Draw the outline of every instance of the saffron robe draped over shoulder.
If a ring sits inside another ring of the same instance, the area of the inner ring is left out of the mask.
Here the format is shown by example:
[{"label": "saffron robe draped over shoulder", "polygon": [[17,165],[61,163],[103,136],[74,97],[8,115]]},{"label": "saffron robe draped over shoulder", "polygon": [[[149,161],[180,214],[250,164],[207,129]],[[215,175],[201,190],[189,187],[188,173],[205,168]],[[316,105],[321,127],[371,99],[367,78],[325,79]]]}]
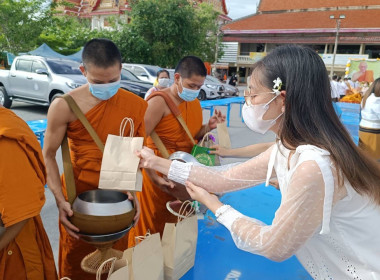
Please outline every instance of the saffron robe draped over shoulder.
[{"label": "saffron robe draped over shoulder", "polygon": [[[166,222],[176,222],[177,218],[167,210],[166,205],[167,201],[173,201],[175,198],[154,185],[147,173],[143,170],[143,188],[142,192],[137,194],[140,202],[141,210],[140,220],[135,228],[135,236],[145,235],[148,230],[153,234],[158,232],[162,235],[164,227]],[[169,114],[161,119],[161,120],[155,128],[155,131],[162,141],[170,154],[177,151],[191,152],[193,145],[185,131],[177,119],[173,114]],[[178,107],[193,137],[197,135],[202,126],[202,111],[199,100],[188,102],[182,102]],[[147,140],[147,146],[155,151],[156,155],[161,156],[161,155],[150,136]],[[162,98],[160,97],[152,97],[155,98]]]},{"label": "saffron robe draped over shoulder", "polygon": [[[144,115],[147,107],[147,102],[134,94],[121,89],[109,100],[103,101],[88,111],[85,115],[88,120],[104,144],[106,141],[108,134],[119,135],[119,129],[122,120],[126,117],[133,119],[135,128],[133,135],[136,136],[145,137]],[[67,128],[67,134],[69,142],[76,186],[76,195],[86,191],[97,189],[98,185],[102,158],[102,153],[97,146],[81,122],[77,119],[69,124]],[[60,277],[68,277],[74,280],[84,280],[89,279],[93,280],[95,276],[85,272],[81,269],[80,264],[83,258],[96,249],[94,246],[71,237],[66,231],[62,224],[60,224],[59,268],[59,273]],[[128,234],[116,242],[113,248],[120,250],[125,250],[128,246]],[[66,196],[66,188],[63,175],[62,177],[62,186],[64,195]],[[130,125],[125,130],[125,135],[129,135],[130,131]]]},{"label": "saffron robe draped over shoulder", "polygon": [[0,253],[0,279],[35,280],[57,280],[57,275],[52,250],[40,217],[40,212],[45,202],[44,187],[46,180],[46,172],[41,149],[36,137],[25,122],[8,109],[0,108],[0,204],[1,218],[6,228],[28,219],[27,222],[15,238]]}]

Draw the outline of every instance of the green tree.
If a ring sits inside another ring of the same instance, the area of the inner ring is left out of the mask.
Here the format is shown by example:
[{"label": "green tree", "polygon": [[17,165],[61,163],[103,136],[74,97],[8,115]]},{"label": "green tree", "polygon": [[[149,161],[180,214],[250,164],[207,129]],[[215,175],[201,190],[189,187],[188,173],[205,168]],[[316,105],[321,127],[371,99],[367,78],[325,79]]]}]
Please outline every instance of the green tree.
[{"label": "green tree", "polygon": [[44,29],[37,40],[39,46],[44,42],[54,50],[62,54],[67,55],[77,52],[83,47],[85,43],[93,38],[97,38],[99,37],[112,39],[114,32],[105,30],[91,30],[90,19],[80,19],[76,17],[59,15],[52,18],[49,23]]},{"label": "green tree", "polygon": [[23,51],[28,51],[36,46],[37,39],[45,26],[49,20],[51,16],[50,1],[46,0],[0,0],[0,49],[11,52],[16,53]]},{"label": "green tree", "polygon": [[114,39],[120,48],[125,62],[144,63],[163,66],[164,67],[174,67],[183,56],[191,54],[196,54],[205,60],[214,61],[217,24],[217,13],[207,4],[202,4],[196,7],[191,4],[186,0],[137,0],[131,1],[130,24],[124,26],[121,31],[114,35]]}]

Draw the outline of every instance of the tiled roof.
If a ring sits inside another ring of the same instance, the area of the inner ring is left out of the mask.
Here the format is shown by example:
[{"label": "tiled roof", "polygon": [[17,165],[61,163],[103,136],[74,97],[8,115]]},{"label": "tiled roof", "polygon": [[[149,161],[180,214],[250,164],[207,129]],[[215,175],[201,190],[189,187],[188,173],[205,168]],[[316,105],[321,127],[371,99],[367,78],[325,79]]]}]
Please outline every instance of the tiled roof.
[{"label": "tiled roof", "polygon": [[295,9],[305,9],[327,7],[355,6],[380,5],[380,0],[261,0],[257,11],[265,12],[266,11],[273,11]]},{"label": "tiled roof", "polygon": [[[341,32],[379,32],[380,28],[380,9],[373,9],[371,10],[315,11],[301,12],[267,13],[269,14],[257,14],[236,20],[222,27],[224,34],[237,34],[272,33],[306,33],[335,32],[336,25],[336,21],[329,18],[331,14],[338,18],[342,13],[347,17],[341,20]],[[310,1],[290,0],[275,0],[271,2],[308,2]],[[347,3],[353,1],[358,2],[362,0],[346,0]],[[323,2],[338,2],[331,0]],[[318,0],[317,2],[322,2],[322,0]],[[261,1],[264,3],[268,1]]]}]

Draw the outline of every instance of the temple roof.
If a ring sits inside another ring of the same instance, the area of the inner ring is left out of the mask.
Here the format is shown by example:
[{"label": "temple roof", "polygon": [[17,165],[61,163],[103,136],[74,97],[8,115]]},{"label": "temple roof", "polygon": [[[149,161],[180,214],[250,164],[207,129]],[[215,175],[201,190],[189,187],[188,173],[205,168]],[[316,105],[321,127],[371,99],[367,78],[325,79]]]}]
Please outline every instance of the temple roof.
[{"label": "temple roof", "polygon": [[[222,27],[224,34],[246,34],[269,33],[316,33],[335,32],[336,28],[336,21],[330,18],[331,14],[337,18],[341,15],[345,15],[345,19],[341,19],[340,32],[380,32],[380,5],[370,5],[380,0],[346,0],[342,1],[334,0],[315,0],[311,1],[307,0],[261,0],[257,13],[231,22]],[[353,2],[360,3],[367,6],[342,6],[342,3],[347,4],[352,4]],[[310,7],[306,9],[300,9],[306,5]],[[336,6],[339,1],[341,6]]]},{"label": "temple roof", "polygon": [[259,4],[258,11],[264,12],[269,11],[289,10],[296,9],[305,9],[334,7],[349,6],[361,6],[376,5],[380,5],[379,0],[319,0],[261,0]]}]

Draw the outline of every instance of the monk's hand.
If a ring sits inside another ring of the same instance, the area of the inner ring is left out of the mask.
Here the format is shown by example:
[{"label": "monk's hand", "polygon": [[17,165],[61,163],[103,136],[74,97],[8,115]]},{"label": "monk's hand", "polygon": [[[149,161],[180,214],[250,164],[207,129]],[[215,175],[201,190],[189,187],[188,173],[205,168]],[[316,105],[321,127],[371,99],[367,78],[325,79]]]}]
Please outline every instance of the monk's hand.
[{"label": "monk's hand", "polygon": [[203,204],[208,208],[214,213],[219,207],[223,205],[223,203],[221,203],[216,195],[210,193],[204,189],[195,185],[188,181],[185,184],[187,192],[188,192],[192,199],[196,200]]},{"label": "monk's hand", "polygon": [[142,150],[136,151],[136,154],[140,159],[139,167],[142,168],[146,168],[151,169],[153,165],[152,161],[156,156],[153,150],[149,148],[144,146]]},{"label": "monk's hand", "polygon": [[70,203],[66,201],[63,201],[57,204],[59,212],[59,218],[62,224],[65,228],[68,234],[77,239],[79,239],[79,237],[77,234],[79,231],[80,230],[76,227],[70,222],[68,217],[71,217],[73,214]]},{"label": "monk's hand", "polygon": [[220,110],[215,109],[215,112],[213,116],[209,119],[208,126],[210,129],[211,130],[215,129],[216,128],[218,123],[223,123],[225,121],[226,117],[226,116],[222,114]]},{"label": "monk's hand", "polygon": [[163,191],[170,194],[170,190],[168,189],[173,189],[175,186],[174,182],[170,181],[166,176],[162,177],[161,177],[157,175],[157,180],[153,183],[157,186]]},{"label": "monk's hand", "polygon": [[133,201],[135,207],[136,213],[133,220],[134,220],[134,225],[136,225],[137,224],[140,217],[141,211],[141,209],[139,201],[135,194],[136,193],[127,192],[128,198],[128,199]]}]

